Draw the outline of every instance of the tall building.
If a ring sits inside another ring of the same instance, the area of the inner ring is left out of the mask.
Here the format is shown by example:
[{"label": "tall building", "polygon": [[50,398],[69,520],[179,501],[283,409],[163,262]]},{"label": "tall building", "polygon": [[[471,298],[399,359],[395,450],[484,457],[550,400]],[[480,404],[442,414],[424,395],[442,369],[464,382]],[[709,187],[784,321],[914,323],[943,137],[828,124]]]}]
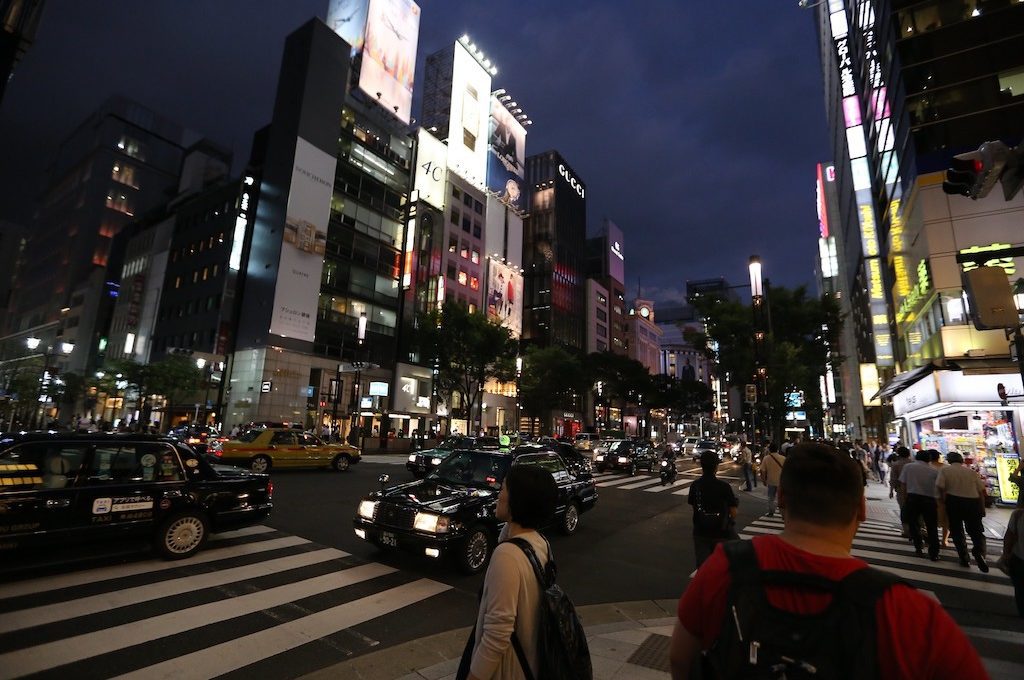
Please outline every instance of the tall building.
[{"label": "tall building", "polygon": [[[953,447],[976,455],[987,471],[1004,465],[1021,425],[1020,407],[1003,408],[995,392],[979,384],[1001,382],[1012,392],[1021,384],[1001,332],[974,330],[963,307],[962,271],[988,263],[1004,267],[1011,283],[1024,261],[995,252],[1021,243],[1024,196],[1005,203],[998,188],[986,199],[975,201],[941,192],[942,172],[955,154],[975,149],[986,140],[1020,143],[1024,127],[1021,75],[1024,64],[1024,4],[1006,1],[925,2],[829,0],[816,8],[828,116],[832,136],[838,194],[837,251],[846,269],[841,291],[849,294],[865,412],[863,428],[854,424],[851,437],[899,440],[943,449]],[[1001,495],[1007,485],[990,480],[992,495]],[[1003,433],[984,444],[984,431]]]},{"label": "tall building", "polygon": [[4,326],[6,315],[11,307],[12,301],[13,286],[22,263],[29,233],[28,228],[22,225],[0,220],[0,274],[0,322],[0,329]]},{"label": "tall building", "polygon": [[641,363],[651,375],[660,373],[661,345],[663,331],[655,322],[654,305],[653,301],[640,299],[636,299],[629,313],[628,333],[629,357]]},{"label": "tall building", "polygon": [[43,11],[45,0],[0,0],[0,102],[2,102],[7,83],[11,79],[15,65],[22,58],[34,39]]},{"label": "tall building", "polygon": [[[625,301],[625,284],[624,239],[621,229],[613,222],[605,217],[599,235],[587,239],[585,246],[585,274],[589,279],[593,279],[606,291],[609,316],[607,323],[608,336],[602,339],[606,347],[600,351],[609,350],[625,356],[628,352],[627,336],[629,331],[628,310]],[[593,344],[588,335],[588,347]]]},{"label": "tall building", "polygon": [[530,196],[530,211],[524,226],[524,283],[523,338],[526,342],[543,346],[558,345],[579,350],[585,347],[586,310],[585,303],[584,245],[586,228],[586,185],[558,152],[551,150],[526,158],[526,183]]},{"label": "tall building", "polygon": [[184,147],[200,138],[153,111],[124,97],[111,97],[63,141],[49,170],[49,184],[45,190],[25,253],[24,264],[15,285],[12,307],[7,317],[7,334],[22,335],[30,329],[58,323],[76,345],[67,366],[80,373],[95,366],[103,329],[96,324],[111,291],[106,285],[105,275],[113,239],[123,227],[166,201],[167,193],[176,190]]}]

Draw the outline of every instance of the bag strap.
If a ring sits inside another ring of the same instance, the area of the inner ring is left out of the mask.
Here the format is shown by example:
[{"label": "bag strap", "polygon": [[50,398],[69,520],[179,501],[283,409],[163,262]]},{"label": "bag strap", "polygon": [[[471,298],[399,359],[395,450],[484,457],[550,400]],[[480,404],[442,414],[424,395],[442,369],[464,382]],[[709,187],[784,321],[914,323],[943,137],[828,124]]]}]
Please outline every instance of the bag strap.
[{"label": "bag strap", "polygon": [[[511,543],[517,546],[526,556],[531,565],[540,585],[543,591],[548,585],[538,558],[532,545],[523,538],[508,538],[505,542]],[[514,629],[511,635],[511,643],[527,680],[535,680],[531,670],[524,649]],[[553,565],[552,559],[550,555],[550,546],[548,545],[549,565]]]},{"label": "bag strap", "polygon": [[522,669],[527,680],[535,680],[530,667],[526,658],[525,652],[518,637],[514,630],[511,635],[511,642],[516,655],[520,663]]}]

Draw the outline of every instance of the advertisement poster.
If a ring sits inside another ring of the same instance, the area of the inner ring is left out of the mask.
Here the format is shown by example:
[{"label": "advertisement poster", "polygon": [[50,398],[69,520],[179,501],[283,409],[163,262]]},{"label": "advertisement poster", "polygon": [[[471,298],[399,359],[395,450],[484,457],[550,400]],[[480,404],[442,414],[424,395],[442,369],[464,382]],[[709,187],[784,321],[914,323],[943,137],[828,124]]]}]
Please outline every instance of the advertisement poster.
[{"label": "advertisement poster", "polygon": [[420,7],[410,0],[370,0],[368,10],[359,88],[406,124],[410,121],[420,17]]},{"label": "advertisement poster", "polygon": [[491,77],[462,44],[457,42],[454,51],[448,143],[448,168],[479,188],[485,187],[487,166],[487,145],[489,121]]},{"label": "advertisement poster", "polygon": [[1010,504],[1015,504],[1019,498],[1020,489],[1018,485],[1010,482],[1009,478],[1019,469],[1020,463],[1020,457],[1014,453],[1000,453],[996,455],[996,468],[999,485],[1000,499],[1003,503]]},{"label": "advertisement poster", "polygon": [[608,254],[608,271],[610,278],[621,284],[625,284],[624,249],[624,237],[622,231],[615,223],[610,220],[606,220],[605,225],[609,251]]},{"label": "advertisement poster", "polygon": [[443,212],[445,208],[446,191],[445,191],[447,167],[447,146],[421,127],[418,131],[417,144],[417,167],[415,171],[414,188],[418,191],[420,199],[434,206]]},{"label": "advertisement poster", "polygon": [[368,6],[369,0],[330,0],[326,17],[326,24],[349,44],[352,48],[352,56],[358,54],[363,48]]},{"label": "advertisement poster", "polygon": [[514,116],[497,98],[492,96],[490,100],[490,111],[488,145],[489,150],[487,176],[488,187],[497,194],[503,202],[519,210],[525,209],[525,194],[523,182],[525,175],[525,144],[526,130]]},{"label": "advertisement poster", "polygon": [[333,155],[325,153],[302,138],[298,138],[291,180],[270,332],[277,335],[313,342],[317,307],[337,158]]},{"label": "advertisement poster", "polygon": [[514,338],[518,338],[521,334],[522,324],[522,306],[523,278],[520,274],[507,265],[492,259],[489,263],[486,309],[488,318],[499,322],[504,326],[510,329]]}]

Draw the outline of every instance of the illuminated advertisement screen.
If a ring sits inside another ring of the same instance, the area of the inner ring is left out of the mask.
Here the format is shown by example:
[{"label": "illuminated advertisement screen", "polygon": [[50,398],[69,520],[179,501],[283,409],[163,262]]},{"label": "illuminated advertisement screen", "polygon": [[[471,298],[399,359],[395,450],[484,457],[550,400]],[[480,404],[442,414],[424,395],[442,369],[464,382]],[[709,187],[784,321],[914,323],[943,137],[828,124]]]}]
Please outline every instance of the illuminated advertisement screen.
[{"label": "illuminated advertisement screen", "polygon": [[447,161],[447,147],[435,137],[421,127],[418,131],[417,152],[417,166],[415,172],[414,187],[417,191],[420,199],[443,211],[445,210]]},{"label": "illuminated advertisement screen", "polygon": [[505,264],[495,260],[490,259],[489,266],[486,307],[488,318],[499,322],[511,331],[513,337],[517,338],[521,335],[522,323],[522,304],[523,282],[522,275]]},{"label": "illuminated advertisement screen", "polygon": [[608,271],[611,278],[621,284],[625,283],[624,266],[624,240],[622,230],[613,222],[607,219],[606,224],[608,255]]},{"label": "illuminated advertisement screen", "polygon": [[484,239],[488,255],[505,258],[509,264],[522,265],[523,225],[523,217],[494,194],[488,194],[486,201],[485,230]]},{"label": "illuminated advertisement screen", "polygon": [[474,185],[481,188],[485,186],[487,167],[491,76],[461,43],[456,42],[454,50],[451,104],[450,109],[448,143],[448,168]]},{"label": "illuminated advertisement screen", "polygon": [[526,130],[514,116],[497,98],[492,96],[490,100],[490,111],[488,141],[488,150],[487,185],[505,203],[520,210],[525,209],[525,193],[523,183],[525,175],[525,144]]},{"label": "illuminated advertisement screen", "polygon": [[319,149],[302,138],[298,138],[290,186],[270,331],[273,334],[312,342],[314,338],[317,305],[327,237],[327,231],[337,158]]},{"label": "illuminated advertisement screen", "polygon": [[362,63],[358,87],[407,125],[410,120],[420,16],[420,7],[410,0],[369,0]]},{"label": "illuminated advertisement screen", "polygon": [[329,0],[326,24],[349,44],[352,48],[352,57],[360,52],[363,47],[369,0]]}]

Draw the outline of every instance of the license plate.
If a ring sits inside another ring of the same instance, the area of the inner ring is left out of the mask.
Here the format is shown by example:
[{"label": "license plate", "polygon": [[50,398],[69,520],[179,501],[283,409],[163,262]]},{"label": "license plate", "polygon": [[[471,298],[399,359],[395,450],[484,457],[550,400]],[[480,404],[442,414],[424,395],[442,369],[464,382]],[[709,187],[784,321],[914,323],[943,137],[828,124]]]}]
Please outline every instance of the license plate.
[{"label": "license plate", "polygon": [[397,547],[397,538],[393,533],[389,532],[385,532],[381,531],[379,535],[379,539],[382,544],[393,547]]}]

